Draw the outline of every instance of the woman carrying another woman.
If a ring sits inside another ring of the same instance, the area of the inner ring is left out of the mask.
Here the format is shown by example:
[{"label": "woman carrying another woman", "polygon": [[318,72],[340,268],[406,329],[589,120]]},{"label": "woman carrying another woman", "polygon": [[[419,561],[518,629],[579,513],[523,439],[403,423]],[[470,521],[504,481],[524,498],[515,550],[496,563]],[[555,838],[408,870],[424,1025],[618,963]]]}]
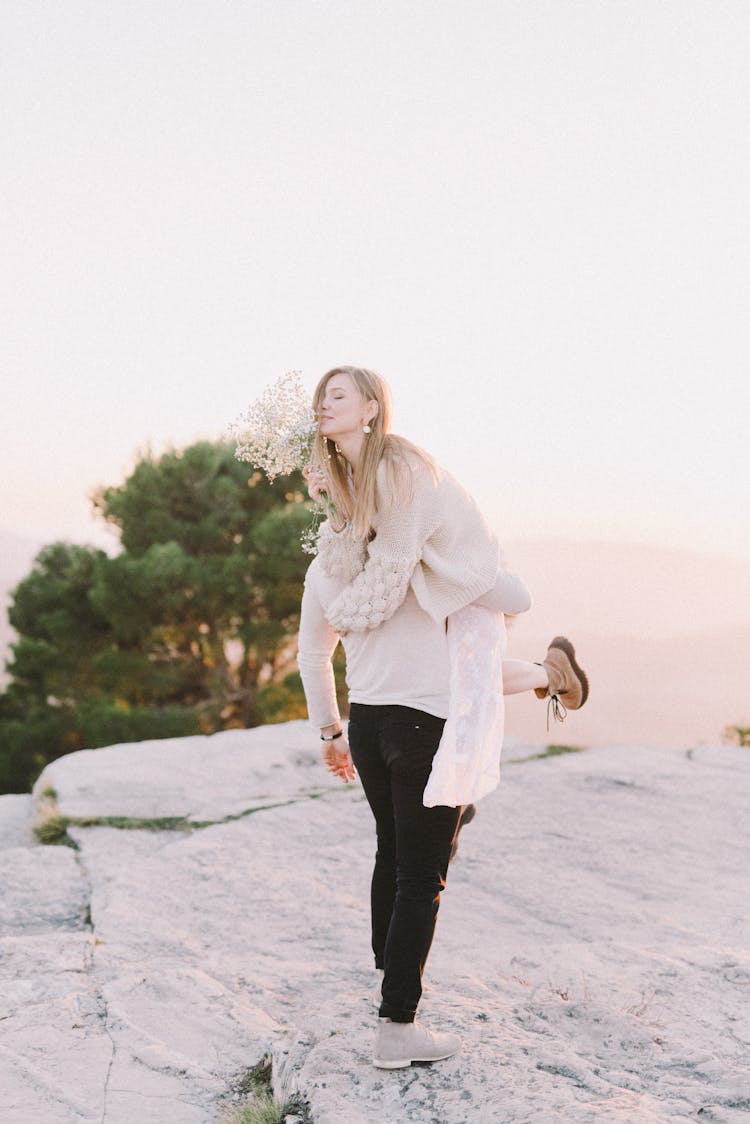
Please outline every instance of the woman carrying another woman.
[{"label": "woman carrying another woman", "polygon": [[[466,708],[455,687],[466,667],[456,668],[456,652],[478,657],[482,676],[469,686],[485,722],[485,735],[497,730],[492,709],[496,696],[532,689],[575,710],[587,700],[588,684],[568,640],[553,640],[543,664],[502,660],[502,616],[527,611],[532,601],[521,580],[500,568],[499,544],[470,496],[418,447],[391,433],[388,387],[378,375],[364,368],[338,367],[323,376],[312,400],[318,423],[314,465],[306,474],[312,497],[325,492],[336,513],[321,529],[318,552],[306,575],[299,640],[299,663],[311,722],[320,728],[327,768],[347,782],[358,772],[376,823],[377,849],[371,887],[372,943],[376,966],[384,971],[373,1064],[384,1069],[447,1058],[461,1048],[458,1035],[431,1032],[415,1021],[422,980],[462,809],[449,790],[428,801],[425,792],[449,715]],[[348,739],[336,705],[331,657],[340,638],[345,647],[350,705]],[[473,635],[489,638],[490,657],[465,645]],[[485,610],[479,618],[493,622],[494,631],[476,631],[475,605]],[[487,665],[497,669],[495,682],[486,681]],[[449,644],[454,626],[464,646]],[[464,723],[459,740],[472,741]]]}]

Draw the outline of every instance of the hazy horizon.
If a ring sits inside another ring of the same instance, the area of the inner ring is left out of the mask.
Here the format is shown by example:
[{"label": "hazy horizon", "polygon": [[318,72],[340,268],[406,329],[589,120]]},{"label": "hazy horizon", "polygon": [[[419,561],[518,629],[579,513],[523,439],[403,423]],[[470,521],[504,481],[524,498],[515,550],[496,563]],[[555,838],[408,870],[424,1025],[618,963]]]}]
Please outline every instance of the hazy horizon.
[{"label": "hazy horizon", "polygon": [[[750,723],[747,668],[750,663],[750,563],[677,549],[628,544],[532,539],[506,542],[508,565],[523,576],[535,598],[531,612],[509,622],[509,656],[541,660],[552,636],[563,632],[572,638],[591,681],[591,698],[584,709],[569,716],[565,725],[546,728],[546,706],[531,695],[507,699],[507,756],[515,743],[679,745],[719,744],[725,726]],[[0,607],[7,602],[7,592],[26,574],[31,552],[16,554],[17,568],[11,573],[7,537],[0,527]],[[0,653],[5,653],[13,635],[2,612],[0,623]]]}]

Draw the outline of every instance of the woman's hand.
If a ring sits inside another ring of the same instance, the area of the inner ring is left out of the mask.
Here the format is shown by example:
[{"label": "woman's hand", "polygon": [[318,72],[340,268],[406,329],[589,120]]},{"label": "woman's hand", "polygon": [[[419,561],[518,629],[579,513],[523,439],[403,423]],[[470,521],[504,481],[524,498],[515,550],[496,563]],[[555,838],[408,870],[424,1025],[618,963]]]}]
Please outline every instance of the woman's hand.
[{"label": "woman's hand", "polygon": [[321,493],[327,492],[325,476],[321,471],[307,464],[302,470],[302,474],[307,483],[309,495],[314,501],[318,501]]},{"label": "woman's hand", "polygon": [[335,510],[327,498],[328,487],[325,473],[309,464],[302,469],[302,474],[306,481],[311,499],[316,502],[322,502],[327,512],[328,522],[332,530],[337,534],[345,529],[346,524],[337,520]]},{"label": "woman's hand", "polygon": [[340,777],[346,784],[355,778],[356,772],[352,761],[346,736],[345,733],[334,741],[325,743],[322,752],[322,758],[328,771]]}]

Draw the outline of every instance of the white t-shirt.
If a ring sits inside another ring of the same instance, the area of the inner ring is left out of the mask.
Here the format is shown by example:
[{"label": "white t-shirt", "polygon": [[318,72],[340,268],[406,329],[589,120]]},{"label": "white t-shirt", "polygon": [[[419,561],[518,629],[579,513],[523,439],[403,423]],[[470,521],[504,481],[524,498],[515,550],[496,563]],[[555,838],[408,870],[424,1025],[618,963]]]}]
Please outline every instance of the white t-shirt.
[{"label": "white t-shirt", "polygon": [[316,556],[307,571],[301,613],[298,663],[306,696],[310,721],[316,728],[332,725],[339,721],[331,659],[340,638],[346,654],[346,678],[350,702],[378,705],[405,705],[445,719],[448,714],[450,667],[445,621],[437,622],[421,608],[411,587],[393,614],[376,628],[341,636],[327,621],[326,612],[347,584],[342,578],[329,576]]}]

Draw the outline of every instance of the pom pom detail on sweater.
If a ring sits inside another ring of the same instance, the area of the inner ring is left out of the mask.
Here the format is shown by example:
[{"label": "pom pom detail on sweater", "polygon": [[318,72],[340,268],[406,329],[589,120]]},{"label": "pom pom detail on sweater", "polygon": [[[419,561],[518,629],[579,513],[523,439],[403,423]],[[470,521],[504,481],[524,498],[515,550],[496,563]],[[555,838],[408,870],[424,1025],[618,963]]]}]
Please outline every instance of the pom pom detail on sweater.
[{"label": "pom pom detail on sweater", "polygon": [[350,527],[339,533],[332,531],[329,522],[321,524],[318,542],[318,554],[322,568],[329,577],[340,578],[349,583],[363,570],[367,555],[366,543],[352,535]]},{"label": "pom pom detail on sweater", "polygon": [[418,561],[418,557],[410,556],[387,560],[371,556],[367,565],[349,586],[342,591],[329,612],[329,622],[338,632],[363,631],[375,628],[385,620],[390,618],[404,599],[412,573]]}]

